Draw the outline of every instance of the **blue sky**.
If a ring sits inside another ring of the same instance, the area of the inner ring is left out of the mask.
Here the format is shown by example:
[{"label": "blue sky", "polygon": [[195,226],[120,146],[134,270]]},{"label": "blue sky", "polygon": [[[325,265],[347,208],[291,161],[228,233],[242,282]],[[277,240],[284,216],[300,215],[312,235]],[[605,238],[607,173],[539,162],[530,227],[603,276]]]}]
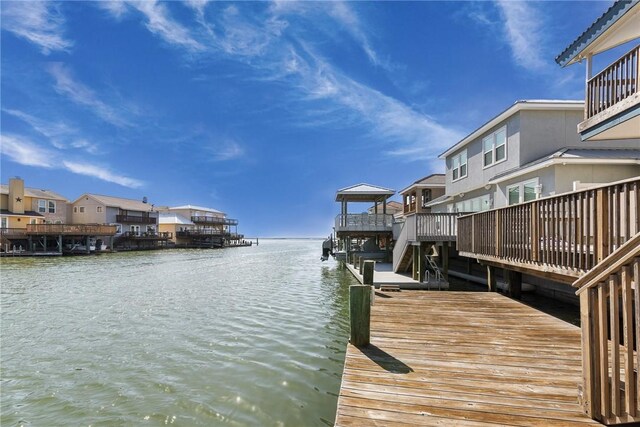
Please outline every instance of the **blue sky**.
[{"label": "blue sky", "polygon": [[518,99],[583,99],[583,66],[561,69],[552,60],[612,3],[606,2],[212,2],[193,0],[185,2],[16,2],[2,1],[1,78],[1,182],[17,175],[24,178],[27,186],[55,190],[72,200],[88,192],[140,199],[145,195],[156,205],[192,204],[213,207],[240,221],[239,231],[251,236],[328,236],[339,207],[334,201],[336,190],[362,181],[399,190],[422,176],[445,170],[437,155]]}]

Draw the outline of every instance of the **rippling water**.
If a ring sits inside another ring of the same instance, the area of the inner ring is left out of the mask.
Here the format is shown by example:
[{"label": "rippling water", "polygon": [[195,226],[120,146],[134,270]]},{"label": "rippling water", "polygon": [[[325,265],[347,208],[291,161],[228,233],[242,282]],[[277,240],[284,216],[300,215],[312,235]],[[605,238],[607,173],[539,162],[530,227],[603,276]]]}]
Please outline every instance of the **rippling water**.
[{"label": "rippling water", "polygon": [[256,247],[215,250],[175,250],[42,259],[1,259],[1,424],[42,426],[69,425],[163,425],[300,426],[333,424],[348,332],[348,287],[354,279],[332,261],[320,263],[320,241],[263,241]]}]

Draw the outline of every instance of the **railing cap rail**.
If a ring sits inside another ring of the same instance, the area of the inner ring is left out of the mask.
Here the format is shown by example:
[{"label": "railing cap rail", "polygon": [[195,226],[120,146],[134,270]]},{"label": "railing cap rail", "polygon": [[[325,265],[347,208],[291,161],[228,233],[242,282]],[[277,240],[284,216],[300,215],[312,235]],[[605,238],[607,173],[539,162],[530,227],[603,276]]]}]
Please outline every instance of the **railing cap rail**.
[{"label": "railing cap rail", "polygon": [[640,232],[639,232],[613,252],[583,276],[574,282],[572,286],[578,288],[575,295],[579,295],[587,289],[595,287],[599,283],[615,272],[621,267],[629,263],[634,258],[640,255]]},{"label": "railing cap rail", "polygon": [[584,193],[604,188],[617,186],[618,185],[627,183],[640,182],[640,176],[633,177],[622,180],[593,186],[585,189],[574,191],[570,191],[563,193],[552,195],[513,205],[490,209],[490,210],[464,214],[459,217],[462,219],[478,214],[482,214],[490,212],[520,207],[530,204],[536,203],[547,200],[566,196],[575,194]]}]

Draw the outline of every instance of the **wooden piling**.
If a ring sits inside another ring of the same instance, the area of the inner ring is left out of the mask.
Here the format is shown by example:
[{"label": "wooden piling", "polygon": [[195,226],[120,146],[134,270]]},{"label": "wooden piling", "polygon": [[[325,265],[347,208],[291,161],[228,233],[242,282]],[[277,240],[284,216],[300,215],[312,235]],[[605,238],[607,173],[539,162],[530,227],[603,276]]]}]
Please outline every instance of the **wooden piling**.
[{"label": "wooden piling", "polygon": [[359,262],[359,272],[362,276],[363,273],[363,271],[365,260],[365,258],[364,257],[360,257]]},{"label": "wooden piling", "polygon": [[487,281],[488,291],[491,292],[495,292],[497,291],[497,287],[496,268],[490,265],[486,265],[487,273]]},{"label": "wooden piling", "polygon": [[509,293],[509,296],[515,299],[521,299],[522,281],[522,272],[513,271],[509,270],[507,273]]},{"label": "wooden piling", "polygon": [[449,278],[449,243],[450,242],[447,241],[443,242],[442,251],[442,257],[443,273],[446,280],[450,279]]},{"label": "wooden piling", "polygon": [[374,275],[375,261],[371,260],[368,260],[361,263],[362,268],[363,282],[364,285],[373,285]]},{"label": "wooden piling", "polygon": [[371,285],[352,285],[349,292],[350,314],[350,343],[355,346],[367,346],[370,342],[370,324],[371,302]]}]

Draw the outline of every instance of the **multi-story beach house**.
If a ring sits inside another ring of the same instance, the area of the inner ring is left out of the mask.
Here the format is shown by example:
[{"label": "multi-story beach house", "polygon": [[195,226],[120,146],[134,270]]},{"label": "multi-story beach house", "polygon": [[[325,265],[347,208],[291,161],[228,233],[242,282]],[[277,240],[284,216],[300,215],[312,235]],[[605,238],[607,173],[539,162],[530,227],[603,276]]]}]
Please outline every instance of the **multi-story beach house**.
[{"label": "multi-story beach house", "polygon": [[68,200],[64,197],[50,190],[40,189],[25,187],[22,178],[10,178],[8,186],[4,184],[0,185],[0,227],[4,229],[11,228],[26,228],[26,224],[62,224],[68,222],[68,210],[67,208]]},{"label": "multi-story beach house", "polygon": [[434,212],[477,212],[524,202],[551,195],[563,193],[587,186],[619,180],[640,175],[640,139],[630,139],[613,141],[605,145],[597,142],[582,142],[575,129],[582,119],[584,105],[582,101],[536,100],[518,101],[484,124],[439,156],[446,161],[446,191],[444,196],[426,204]]},{"label": "multi-story beach house", "polygon": [[414,213],[424,213],[432,211],[428,204],[445,194],[445,174],[432,174],[416,181],[404,189],[400,191],[403,199],[402,213],[406,215]]},{"label": "multi-story beach house", "polygon": [[[219,247],[224,245],[226,240],[235,240],[243,238],[237,232],[238,220],[227,218],[225,213],[212,208],[190,205],[171,207],[162,207],[159,219],[159,231],[172,233],[172,240],[177,246],[192,247]],[[234,233],[231,227],[235,227]]]},{"label": "multi-story beach house", "polygon": [[[614,2],[612,6],[560,54],[556,58],[556,62],[563,67],[582,61],[586,61],[586,71],[584,115],[577,128],[582,140],[595,141],[632,138],[638,138],[640,134],[640,69],[640,0],[623,0]],[[613,56],[615,60],[598,71],[594,69],[594,56]]]},{"label": "multi-story beach house", "polygon": [[152,204],[148,203],[146,197],[139,200],[86,193],[71,203],[71,219],[73,224],[108,224],[116,227],[116,236],[113,242],[113,246],[122,249],[137,249],[152,248],[167,242],[170,235],[158,233],[159,213]]},{"label": "multi-story beach house", "polygon": [[99,239],[105,241],[115,234],[115,227],[94,224],[88,225],[72,225],[70,215],[70,204],[66,198],[50,190],[38,189],[25,187],[22,178],[11,178],[8,185],[0,185],[0,218],[1,222],[0,233],[0,250],[7,252],[16,250],[31,253],[40,253],[61,254],[66,250],[73,252],[96,250],[95,242]]}]

